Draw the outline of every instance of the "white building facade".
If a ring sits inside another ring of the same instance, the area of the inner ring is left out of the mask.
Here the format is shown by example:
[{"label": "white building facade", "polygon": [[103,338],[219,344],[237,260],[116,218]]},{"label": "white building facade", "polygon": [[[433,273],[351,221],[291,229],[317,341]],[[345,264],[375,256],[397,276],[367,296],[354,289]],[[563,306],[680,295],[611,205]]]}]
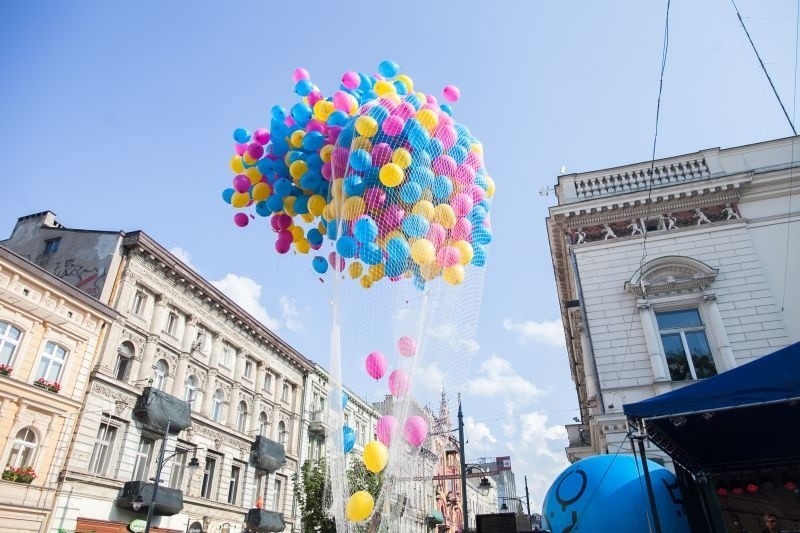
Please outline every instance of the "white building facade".
[{"label": "white building facade", "polygon": [[[556,188],[558,204],[550,208],[547,226],[571,370],[579,401],[581,421],[567,427],[569,437],[568,458],[572,461],[595,454],[630,452],[628,429],[622,406],[679,388],[689,383],[729,370],[800,340],[800,287],[796,273],[800,271],[800,165],[800,136],[727,149],[714,148],[691,154],[592,172],[560,176]],[[656,453],[667,465],[670,459]]]}]

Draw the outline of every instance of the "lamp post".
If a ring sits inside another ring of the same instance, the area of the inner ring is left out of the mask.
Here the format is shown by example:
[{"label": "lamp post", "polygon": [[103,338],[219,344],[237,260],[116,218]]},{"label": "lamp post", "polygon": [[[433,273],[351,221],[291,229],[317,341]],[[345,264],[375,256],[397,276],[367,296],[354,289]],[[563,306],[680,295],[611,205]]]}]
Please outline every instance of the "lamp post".
[{"label": "lamp post", "polygon": [[[144,533],[150,533],[150,529],[159,486],[161,473],[166,462],[181,454],[189,453],[190,449],[180,450],[176,451],[165,458],[165,452],[167,436],[169,432],[171,422],[168,419],[159,455],[153,489],[148,507],[148,511]],[[199,462],[196,456],[197,447],[191,449],[195,453],[187,466],[188,469],[193,470],[199,467]],[[134,511],[138,511],[144,503],[140,496],[132,504]]]},{"label": "lamp post", "polygon": [[[458,424],[460,459],[462,503],[462,515],[464,522],[464,531],[467,531],[468,527],[467,483],[467,473],[473,469],[477,469],[482,473],[486,474],[486,470],[478,465],[467,465],[465,457],[465,445],[463,419],[463,413],[461,403],[460,393],[458,399]],[[493,486],[485,474],[478,485],[477,489],[485,496]]]}]

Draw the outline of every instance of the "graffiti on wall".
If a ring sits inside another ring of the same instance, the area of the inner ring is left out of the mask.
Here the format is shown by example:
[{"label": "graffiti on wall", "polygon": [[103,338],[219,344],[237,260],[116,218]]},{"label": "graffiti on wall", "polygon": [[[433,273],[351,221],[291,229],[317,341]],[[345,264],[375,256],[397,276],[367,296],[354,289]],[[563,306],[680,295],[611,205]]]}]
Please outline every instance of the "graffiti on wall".
[{"label": "graffiti on wall", "polygon": [[93,297],[99,298],[106,279],[107,273],[106,269],[97,265],[85,266],[72,259],[67,259],[63,261],[57,261],[51,270],[53,274]]}]

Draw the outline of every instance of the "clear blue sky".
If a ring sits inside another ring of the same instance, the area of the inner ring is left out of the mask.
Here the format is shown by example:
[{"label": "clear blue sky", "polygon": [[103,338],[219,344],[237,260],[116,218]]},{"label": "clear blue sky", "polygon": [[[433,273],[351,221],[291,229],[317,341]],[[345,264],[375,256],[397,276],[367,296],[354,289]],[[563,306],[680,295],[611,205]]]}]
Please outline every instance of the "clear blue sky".
[{"label": "clear blue sky", "polygon": [[[519,480],[527,473],[536,508],[550,483],[565,465],[563,427],[578,411],[564,349],[544,219],[553,197],[540,197],[539,188],[554,184],[562,164],[570,174],[651,159],[664,29],[666,2],[612,1],[601,2],[537,1],[278,2],[144,1],[133,2],[8,0],[0,3],[0,181],[3,185],[2,235],[9,235],[17,216],[50,209],[66,227],[144,231],[185,258],[209,280],[224,281],[230,293],[250,298],[249,308],[305,354],[323,364],[327,363],[327,299],[305,259],[276,256],[266,225],[238,230],[231,222],[232,210],[220,200],[220,191],[229,185],[233,128],[266,126],[272,104],[293,105],[292,69],[305,66],[326,95],[332,94],[346,70],[374,72],[382,59],[394,59],[424,92],[438,93],[445,84],[459,85],[462,95],[454,114],[484,143],[486,164],[498,187],[491,212],[495,239],[490,250],[473,372],[485,365],[498,386],[491,398],[464,395],[469,434],[468,457],[510,455]],[[732,3],[726,0],[673,1],[656,157],[672,156],[717,146],[728,147],[788,136],[792,134],[739,24]],[[791,117],[795,110],[797,2],[740,0],[737,4]]]}]

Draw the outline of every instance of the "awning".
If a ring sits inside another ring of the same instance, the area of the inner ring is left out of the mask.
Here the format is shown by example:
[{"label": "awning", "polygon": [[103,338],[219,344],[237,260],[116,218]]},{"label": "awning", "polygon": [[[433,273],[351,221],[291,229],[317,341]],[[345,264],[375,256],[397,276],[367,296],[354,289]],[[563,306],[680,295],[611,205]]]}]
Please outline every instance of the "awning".
[{"label": "awning", "polygon": [[623,406],[624,412],[635,426],[643,425],[651,439],[678,462],[691,471],[712,473],[716,471],[738,467],[747,468],[800,458],[800,425],[795,422],[800,419],[800,343],[797,343],[734,369],[663,395]]},{"label": "awning", "polygon": [[437,510],[434,510],[427,514],[425,518],[426,522],[433,525],[440,524],[444,524],[444,514]]},{"label": "awning", "polygon": [[249,510],[246,516],[247,531],[258,533],[264,533],[281,532],[285,530],[286,526],[283,514],[276,512],[255,508]]},{"label": "awning", "polygon": [[169,434],[177,434],[191,425],[191,409],[189,403],[153,387],[145,387],[141,393],[133,410],[134,418],[139,421],[147,428],[160,433],[165,432],[169,424]]},{"label": "awning", "polygon": [[[152,498],[154,486],[152,482],[136,481],[129,481],[124,484],[117,496],[115,503],[119,507],[146,514]],[[183,494],[181,490],[159,485],[156,499],[154,503],[153,514],[157,516],[171,516],[180,513],[183,508]]]},{"label": "awning", "polygon": [[251,464],[258,469],[271,473],[276,471],[282,467],[286,462],[285,453],[285,448],[283,444],[271,440],[263,436],[259,435],[254,440],[251,446]]}]

